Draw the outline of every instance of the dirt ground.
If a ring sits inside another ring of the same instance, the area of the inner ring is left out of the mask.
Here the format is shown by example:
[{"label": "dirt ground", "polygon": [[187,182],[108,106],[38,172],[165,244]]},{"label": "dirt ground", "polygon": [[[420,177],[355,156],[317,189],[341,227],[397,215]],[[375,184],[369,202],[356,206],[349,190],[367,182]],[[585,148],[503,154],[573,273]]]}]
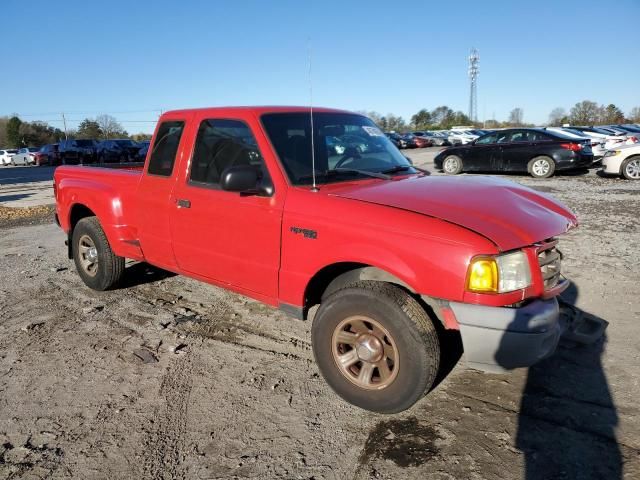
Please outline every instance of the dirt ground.
[{"label": "dirt ground", "polygon": [[368,413],[344,403],[325,385],[312,359],[309,322],[300,322],[242,296],[140,264],[129,265],[124,288],[99,294],[83,286],[66,254],[63,234],[54,224],[41,221],[39,225],[6,224],[0,232],[0,478],[116,478],[493,479],[640,479],[640,349],[640,305],[638,301],[640,185],[621,180],[600,178],[592,172],[587,175],[567,175],[539,181],[517,175],[510,178],[556,196],[577,212],[582,226],[561,240],[564,274],[575,283],[566,296],[584,312],[608,320],[607,339],[590,347],[563,345],[553,357],[532,368],[499,375],[470,371],[461,362],[435,390],[404,414],[387,416]]}]

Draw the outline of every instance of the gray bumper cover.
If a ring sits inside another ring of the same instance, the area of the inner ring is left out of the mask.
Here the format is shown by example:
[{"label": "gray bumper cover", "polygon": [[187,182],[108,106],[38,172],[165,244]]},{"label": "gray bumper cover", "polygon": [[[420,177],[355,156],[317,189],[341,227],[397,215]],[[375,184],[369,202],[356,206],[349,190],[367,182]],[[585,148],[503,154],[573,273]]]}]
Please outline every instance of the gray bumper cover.
[{"label": "gray bumper cover", "polygon": [[499,372],[521,367],[527,367],[551,355],[556,349],[562,331],[557,300],[553,298],[548,300],[536,300],[520,308],[492,307],[462,303],[451,302],[450,305],[459,323],[466,362],[472,368],[493,372]]}]

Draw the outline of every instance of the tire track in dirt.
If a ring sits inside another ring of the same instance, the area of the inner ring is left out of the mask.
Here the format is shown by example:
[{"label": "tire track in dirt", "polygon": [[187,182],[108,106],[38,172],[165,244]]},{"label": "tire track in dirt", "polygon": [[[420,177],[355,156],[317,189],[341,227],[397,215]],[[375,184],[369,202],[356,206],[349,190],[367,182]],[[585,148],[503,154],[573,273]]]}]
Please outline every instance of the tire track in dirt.
[{"label": "tire track in dirt", "polygon": [[154,416],[154,424],[155,428],[144,441],[144,472],[145,478],[158,479],[186,479],[185,472],[181,469],[181,464],[185,457],[185,450],[187,430],[187,422],[190,396],[193,384],[193,377],[196,360],[193,353],[188,352],[173,362],[169,367],[163,379],[160,389],[160,395],[164,400],[163,405],[159,407]]}]

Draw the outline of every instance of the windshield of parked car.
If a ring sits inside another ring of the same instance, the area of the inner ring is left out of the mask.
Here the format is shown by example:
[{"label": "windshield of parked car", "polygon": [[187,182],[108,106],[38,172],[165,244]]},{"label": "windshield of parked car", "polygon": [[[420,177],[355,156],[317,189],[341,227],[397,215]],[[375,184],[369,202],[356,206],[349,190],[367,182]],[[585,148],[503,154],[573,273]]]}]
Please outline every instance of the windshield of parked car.
[{"label": "windshield of parked car", "polygon": [[[381,130],[369,118],[356,114],[319,112],[313,114],[313,138],[316,181],[320,183],[328,183],[366,177],[357,171],[378,173],[393,170],[393,172],[416,173],[409,162]],[[305,112],[294,113],[271,113],[262,116],[262,122],[269,138],[292,184],[303,185],[312,183],[312,162],[311,115]]]},{"label": "windshield of parked car", "polygon": [[30,152],[36,152],[40,149],[36,147],[29,147],[28,150]]}]

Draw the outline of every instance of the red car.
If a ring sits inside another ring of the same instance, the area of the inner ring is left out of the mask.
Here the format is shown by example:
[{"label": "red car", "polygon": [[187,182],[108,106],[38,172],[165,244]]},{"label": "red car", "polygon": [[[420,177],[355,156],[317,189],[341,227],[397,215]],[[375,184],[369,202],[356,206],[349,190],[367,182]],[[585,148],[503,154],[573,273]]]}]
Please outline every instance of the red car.
[{"label": "red car", "polygon": [[[345,111],[314,108],[312,123],[308,107],[238,107],[171,111],[161,115],[143,168],[137,170],[63,166],[55,171],[56,218],[68,237],[68,251],[84,284],[97,291],[113,287],[125,273],[125,258],[138,260],[244,294],[304,320],[315,305],[311,336],[315,358],[326,381],[343,399],[368,410],[389,413],[409,408],[433,387],[441,360],[441,335],[444,330],[459,330],[468,364],[492,371],[528,366],[554,353],[562,330],[556,297],[569,283],[561,277],[558,237],[577,225],[576,217],[566,207],[549,196],[511,182],[493,178],[432,177],[414,167],[367,117]],[[349,147],[339,153],[326,147],[328,141],[339,142],[346,135],[368,139],[380,147],[368,153]]]},{"label": "red car", "polygon": [[433,142],[429,139],[420,136],[414,135],[413,137],[415,144],[417,148],[422,148],[429,147],[433,146]]},{"label": "red car", "polygon": [[59,164],[58,144],[48,144],[40,148],[35,154],[34,160],[36,166],[49,165],[55,165]]}]

